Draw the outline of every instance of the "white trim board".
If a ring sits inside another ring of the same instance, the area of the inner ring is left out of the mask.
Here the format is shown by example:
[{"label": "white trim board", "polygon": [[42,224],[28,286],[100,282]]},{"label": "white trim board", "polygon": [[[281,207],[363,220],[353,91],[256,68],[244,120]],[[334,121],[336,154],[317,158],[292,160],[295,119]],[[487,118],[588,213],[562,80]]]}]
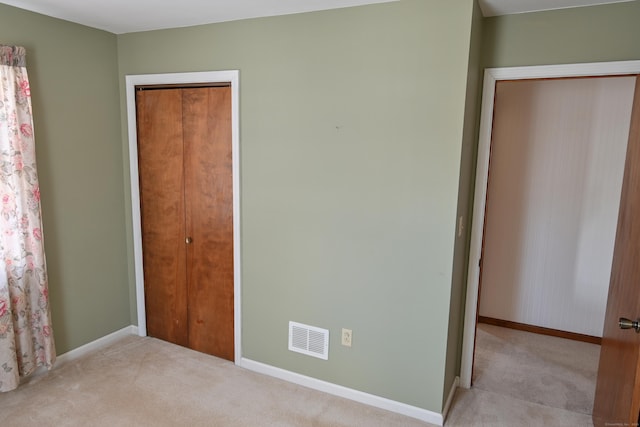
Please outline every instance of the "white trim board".
[{"label": "white trim board", "polygon": [[460,378],[456,377],[453,383],[443,409],[443,413],[442,414],[443,420],[446,420],[446,418],[453,402],[454,396],[455,398],[455,393],[460,383]]},{"label": "white trim board", "polygon": [[491,141],[491,133],[493,125],[493,113],[496,82],[502,80],[515,80],[570,77],[608,76],[635,74],[640,74],[640,61],[620,61],[612,62],[554,65],[522,67],[496,68],[486,69],[484,77],[477,160],[475,186],[467,284],[460,381],[460,386],[464,388],[470,388],[473,362],[473,354],[475,343],[476,322],[480,273],[479,265],[482,252],[482,243],[485,215],[486,199]]},{"label": "white trim board", "polygon": [[[57,356],[54,364],[51,369],[54,370],[59,368],[70,362],[74,361],[93,351],[106,347],[127,336],[134,335],[138,335],[138,328],[134,325],[130,325],[79,347]],[[29,375],[21,378],[21,385],[48,372],[47,368],[42,366]]]},{"label": "white trim board", "polygon": [[239,70],[226,71],[133,75],[126,75],[126,96],[128,128],[130,174],[133,232],[134,256],[136,291],[137,315],[139,336],[147,336],[145,310],[142,241],[139,185],[136,118],[135,91],[135,85],[189,84],[196,83],[230,83],[232,96],[232,165],[233,187],[233,222],[234,264],[234,341],[235,351],[234,360],[237,365],[241,357],[241,269],[240,230],[240,172],[239,149]]},{"label": "white trim board", "polygon": [[[444,416],[442,414],[360,391],[324,381],[244,358],[243,357],[238,365],[244,368],[256,372],[280,379],[309,388],[385,410],[400,414],[433,424],[440,426],[444,426]],[[456,381],[449,396],[448,403],[452,398],[456,387],[457,381]]]},{"label": "white trim board", "polygon": [[130,325],[79,347],[72,350],[57,357],[56,363],[56,367],[78,359],[93,351],[106,347],[120,340],[125,337],[132,335],[139,335],[138,327],[134,325]]}]

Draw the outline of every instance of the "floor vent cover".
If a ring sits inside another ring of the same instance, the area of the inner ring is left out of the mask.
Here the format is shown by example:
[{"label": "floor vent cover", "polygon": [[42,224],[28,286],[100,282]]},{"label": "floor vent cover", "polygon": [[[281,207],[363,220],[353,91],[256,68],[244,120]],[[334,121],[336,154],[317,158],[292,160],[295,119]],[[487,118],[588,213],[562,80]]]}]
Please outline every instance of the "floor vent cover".
[{"label": "floor vent cover", "polygon": [[323,359],[328,361],[329,330],[328,330],[289,321],[289,350],[311,356]]}]

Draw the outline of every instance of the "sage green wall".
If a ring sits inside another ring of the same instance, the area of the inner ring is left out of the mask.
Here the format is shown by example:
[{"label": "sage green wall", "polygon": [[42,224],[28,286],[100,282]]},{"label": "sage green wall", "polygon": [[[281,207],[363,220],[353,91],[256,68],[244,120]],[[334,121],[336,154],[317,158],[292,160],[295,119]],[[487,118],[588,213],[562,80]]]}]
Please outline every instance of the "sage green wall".
[{"label": "sage green wall", "polygon": [[0,4],[0,43],[24,46],[27,50],[27,68],[31,84],[39,178],[42,197],[43,224],[54,332],[59,355],[130,324],[123,196],[122,160],[120,130],[116,35]]},{"label": "sage green wall", "polygon": [[[117,36],[121,87],[127,74],[240,69],[241,112],[242,290],[243,354],[246,358],[437,412],[442,410],[452,276],[453,253],[473,0],[405,0],[398,2],[335,10]],[[328,362],[287,351],[287,327],[290,320],[326,328],[331,332]],[[340,346],[341,327],[353,329],[353,348]]]},{"label": "sage green wall", "polygon": [[459,376],[462,353],[462,341],[465,311],[466,285],[474,189],[476,164],[482,75],[484,71],[481,67],[483,26],[484,20],[478,3],[474,1],[474,7],[471,25],[471,30],[464,126],[462,150],[460,164],[460,176],[458,194],[458,205],[457,218],[462,218],[463,228],[460,235],[456,234],[449,315],[449,323],[446,364],[443,398],[444,405],[456,377]]},{"label": "sage green wall", "polygon": [[640,59],[640,1],[629,2],[569,9],[487,18],[485,22],[484,47],[484,63],[486,67],[497,67],[554,64],[611,61]]}]

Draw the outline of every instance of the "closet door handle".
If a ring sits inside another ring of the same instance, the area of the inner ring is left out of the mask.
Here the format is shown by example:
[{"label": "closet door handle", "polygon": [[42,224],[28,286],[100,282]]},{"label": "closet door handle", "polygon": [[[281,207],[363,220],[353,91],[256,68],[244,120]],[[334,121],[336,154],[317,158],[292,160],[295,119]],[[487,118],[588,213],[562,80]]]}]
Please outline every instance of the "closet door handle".
[{"label": "closet door handle", "polygon": [[187,237],[185,240],[186,244],[191,244],[193,241],[192,237]]}]

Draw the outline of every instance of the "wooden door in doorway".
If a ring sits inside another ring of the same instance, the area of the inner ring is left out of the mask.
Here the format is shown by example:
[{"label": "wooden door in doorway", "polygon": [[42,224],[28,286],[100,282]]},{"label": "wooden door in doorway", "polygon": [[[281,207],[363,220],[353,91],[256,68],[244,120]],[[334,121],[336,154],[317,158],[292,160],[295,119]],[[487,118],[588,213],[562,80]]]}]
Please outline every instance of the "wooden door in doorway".
[{"label": "wooden door in doorway", "polygon": [[593,414],[594,426],[618,425],[623,426],[638,426],[640,415],[640,335],[632,330],[621,330],[618,323],[620,317],[627,317],[634,320],[640,318],[640,78],[636,78],[636,84],[619,213],[610,285],[606,311]]},{"label": "wooden door in doorway", "polygon": [[234,359],[234,306],[232,158],[231,149],[231,87],[201,87],[197,88],[154,88],[136,91],[138,135],[138,150],[146,317],[148,335],[230,360]]}]

